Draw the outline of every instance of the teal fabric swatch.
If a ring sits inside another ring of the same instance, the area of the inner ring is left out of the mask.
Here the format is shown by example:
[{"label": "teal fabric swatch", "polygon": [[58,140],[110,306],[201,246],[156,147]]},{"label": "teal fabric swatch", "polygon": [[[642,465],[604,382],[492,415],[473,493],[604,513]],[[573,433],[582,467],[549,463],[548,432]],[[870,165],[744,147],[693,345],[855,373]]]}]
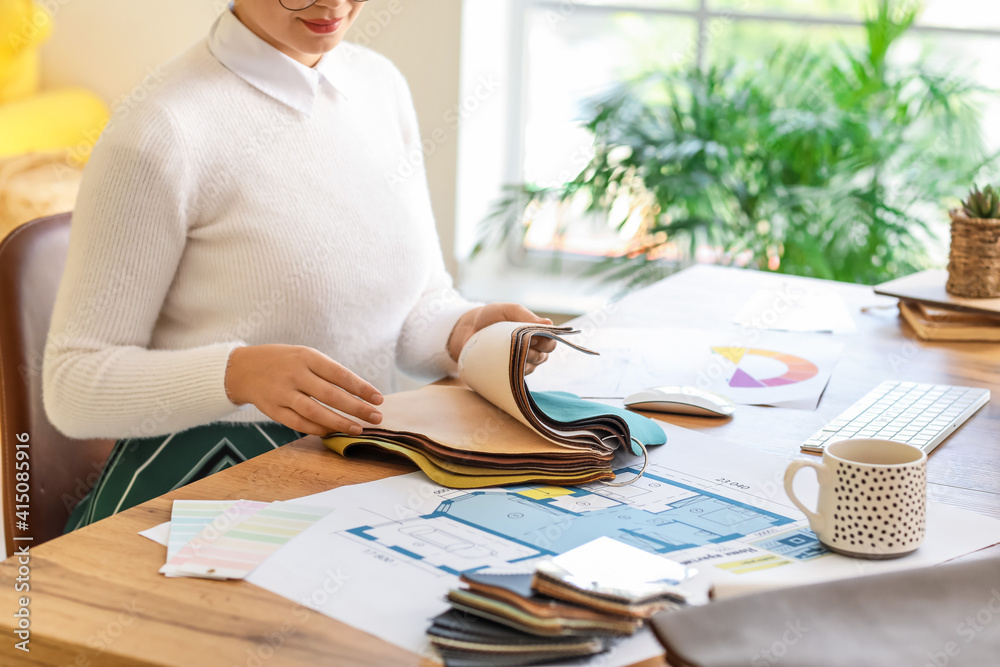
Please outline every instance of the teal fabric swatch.
[{"label": "teal fabric swatch", "polygon": [[[574,422],[593,417],[611,414],[617,415],[626,421],[631,435],[646,446],[665,444],[667,439],[665,433],[656,421],[628,410],[586,400],[568,392],[554,391],[528,391],[541,412],[551,419],[561,423]],[[630,443],[630,448],[635,455],[641,455],[641,451],[634,443]]]}]

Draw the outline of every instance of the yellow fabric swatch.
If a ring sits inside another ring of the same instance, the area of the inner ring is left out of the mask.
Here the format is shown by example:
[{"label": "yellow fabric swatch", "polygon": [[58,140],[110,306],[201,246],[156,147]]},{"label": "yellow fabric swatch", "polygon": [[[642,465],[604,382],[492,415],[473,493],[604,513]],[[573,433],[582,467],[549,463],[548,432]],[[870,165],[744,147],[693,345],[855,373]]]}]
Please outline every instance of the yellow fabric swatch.
[{"label": "yellow fabric swatch", "polygon": [[531,483],[545,483],[563,485],[573,485],[603,479],[611,479],[615,476],[610,470],[596,469],[568,474],[561,474],[544,471],[519,470],[514,474],[506,474],[496,469],[464,465],[451,462],[445,462],[399,444],[370,437],[360,438],[348,436],[335,435],[323,439],[324,445],[336,453],[346,456],[349,449],[357,445],[366,445],[378,447],[404,456],[412,461],[434,482],[450,488],[476,488]]}]

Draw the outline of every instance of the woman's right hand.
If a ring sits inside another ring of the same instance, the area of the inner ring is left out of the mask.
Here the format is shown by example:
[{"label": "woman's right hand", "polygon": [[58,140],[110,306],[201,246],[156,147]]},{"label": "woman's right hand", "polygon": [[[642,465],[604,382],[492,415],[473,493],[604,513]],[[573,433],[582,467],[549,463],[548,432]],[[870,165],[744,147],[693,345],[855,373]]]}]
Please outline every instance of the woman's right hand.
[{"label": "woman's right hand", "polygon": [[297,431],[322,436],[332,432],[360,434],[363,427],[354,421],[325,407],[330,407],[373,424],[379,423],[383,416],[374,406],[383,403],[383,397],[377,389],[346,368],[315,349],[303,346],[268,344],[236,348],[231,354],[225,376],[225,389],[231,401],[236,404],[251,403],[272,419]]}]

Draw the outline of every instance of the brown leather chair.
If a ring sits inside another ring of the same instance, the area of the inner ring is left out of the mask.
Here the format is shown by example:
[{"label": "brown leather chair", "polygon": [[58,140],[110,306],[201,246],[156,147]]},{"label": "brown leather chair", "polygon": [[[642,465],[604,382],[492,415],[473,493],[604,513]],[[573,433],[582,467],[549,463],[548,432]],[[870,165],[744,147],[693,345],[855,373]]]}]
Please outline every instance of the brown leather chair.
[{"label": "brown leather chair", "polygon": [[[112,440],[72,440],[59,433],[47,419],[42,402],[42,362],[45,344],[60,279],[65,266],[69,239],[71,213],[65,213],[33,220],[14,229],[0,244],[0,491],[2,495],[2,522],[7,556],[19,545],[35,546],[61,534],[71,510],[95,482],[113,444]],[[30,541],[14,541],[14,537],[32,537]],[[23,520],[28,528],[18,526]]]}]

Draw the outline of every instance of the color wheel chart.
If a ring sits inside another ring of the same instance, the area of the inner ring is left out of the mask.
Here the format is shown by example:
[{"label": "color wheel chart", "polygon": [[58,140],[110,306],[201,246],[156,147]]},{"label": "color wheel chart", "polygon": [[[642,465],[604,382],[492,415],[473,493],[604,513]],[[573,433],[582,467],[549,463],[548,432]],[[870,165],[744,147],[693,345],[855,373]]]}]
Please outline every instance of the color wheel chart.
[{"label": "color wheel chart", "polygon": [[[728,382],[729,387],[742,388],[750,388],[773,387],[792,384],[810,379],[816,376],[820,370],[815,364],[801,357],[786,353],[764,349],[739,347],[711,347],[712,352],[723,357],[733,364],[735,369]],[[784,372],[780,371],[782,364],[785,368]]]}]

